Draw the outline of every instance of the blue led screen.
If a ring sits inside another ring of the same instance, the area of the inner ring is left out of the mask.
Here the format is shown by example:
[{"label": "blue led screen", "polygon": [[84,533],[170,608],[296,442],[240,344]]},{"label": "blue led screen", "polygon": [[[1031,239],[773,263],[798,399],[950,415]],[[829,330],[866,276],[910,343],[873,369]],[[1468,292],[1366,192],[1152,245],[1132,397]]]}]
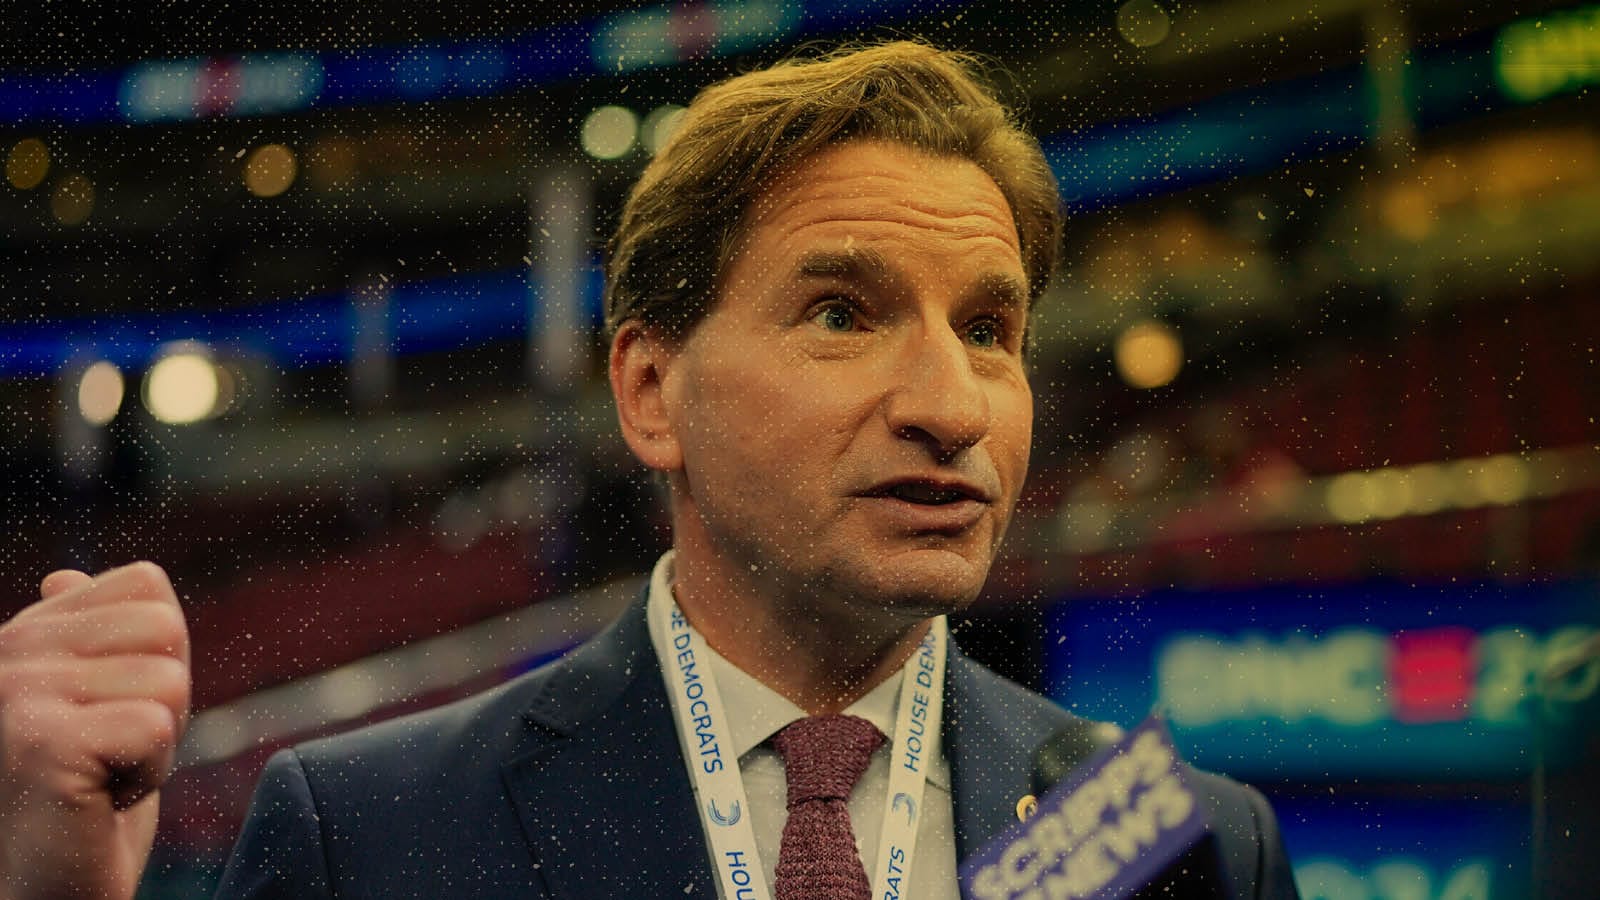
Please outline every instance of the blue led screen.
[{"label": "blue led screen", "polygon": [[1273,587],[1231,592],[1158,592],[1138,597],[1064,600],[1052,609],[1047,626],[1046,691],[1062,705],[1083,715],[1131,726],[1155,708],[1166,712],[1179,747],[1198,765],[1248,778],[1338,781],[1359,777],[1436,781],[1523,777],[1542,751],[1553,765],[1563,764],[1594,725],[1577,714],[1600,685],[1600,665],[1584,665],[1540,694],[1541,674],[1578,650],[1600,630],[1600,593],[1593,584],[1414,586],[1376,583],[1324,588]]}]

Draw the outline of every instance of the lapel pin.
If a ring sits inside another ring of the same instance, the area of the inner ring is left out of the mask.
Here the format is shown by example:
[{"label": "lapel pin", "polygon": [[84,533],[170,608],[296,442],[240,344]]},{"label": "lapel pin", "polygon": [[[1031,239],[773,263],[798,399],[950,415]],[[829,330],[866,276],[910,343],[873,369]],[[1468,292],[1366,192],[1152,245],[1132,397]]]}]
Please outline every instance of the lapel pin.
[{"label": "lapel pin", "polygon": [[1019,821],[1025,822],[1037,812],[1038,806],[1037,798],[1031,794],[1026,794],[1019,799],[1016,806],[1016,814]]}]

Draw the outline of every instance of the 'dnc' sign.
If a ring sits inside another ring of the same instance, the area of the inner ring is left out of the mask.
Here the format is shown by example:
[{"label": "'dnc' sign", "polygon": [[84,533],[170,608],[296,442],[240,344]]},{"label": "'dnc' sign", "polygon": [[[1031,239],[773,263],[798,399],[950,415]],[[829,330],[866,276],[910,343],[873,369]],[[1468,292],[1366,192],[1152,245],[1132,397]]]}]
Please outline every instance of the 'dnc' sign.
[{"label": "'dnc' sign", "polygon": [[[1537,733],[1551,765],[1561,766],[1595,726],[1579,713],[1600,687],[1600,663],[1578,664],[1600,628],[1600,594],[1592,584],[1499,584],[1422,586],[1376,583],[1317,589],[1273,588],[1234,592],[1159,592],[1140,598],[1070,599],[1057,606],[1050,624],[1049,692],[1058,703],[1088,718],[1127,722],[1155,707],[1166,715],[1176,739],[1196,765],[1249,777],[1337,780],[1364,775],[1442,780],[1521,776],[1531,762]],[[1552,681],[1553,671],[1571,672]]]}]

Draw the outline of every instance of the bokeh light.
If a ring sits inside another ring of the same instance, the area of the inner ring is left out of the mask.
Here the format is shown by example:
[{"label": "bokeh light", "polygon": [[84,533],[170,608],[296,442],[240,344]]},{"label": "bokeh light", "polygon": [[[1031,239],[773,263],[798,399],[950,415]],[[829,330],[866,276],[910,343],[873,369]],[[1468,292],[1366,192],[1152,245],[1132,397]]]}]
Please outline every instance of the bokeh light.
[{"label": "bokeh light", "polygon": [[268,144],[254,149],[247,158],[242,175],[245,186],[255,196],[267,198],[281,195],[292,186],[298,174],[298,159],[290,148],[281,144]]},{"label": "bokeh light", "polygon": [[6,161],[6,178],[12,186],[21,190],[30,190],[41,184],[48,173],[50,165],[50,155],[47,147],[42,140],[35,138],[28,138],[20,141],[11,148]]},{"label": "bokeh light", "polygon": [[1338,475],[1328,482],[1325,502],[1329,515],[1339,522],[1347,524],[1356,524],[1364,521],[1370,517],[1368,502],[1368,480],[1365,474],[1358,472],[1349,472]]},{"label": "bokeh light", "polygon": [[1486,503],[1501,505],[1515,504],[1527,496],[1531,483],[1531,477],[1526,465],[1513,454],[1499,454],[1482,460],[1471,475],[1473,491]]},{"label": "bokeh light", "polygon": [[51,208],[52,214],[58,223],[68,226],[80,225],[88,219],[94,209],[95,201],[95,188],[88,178],[80,174],[70,174],[61,179],[56,185],[51,194]]},{"label": "bokeh light", "polygon": [[1151,389],[1167,385],[1176,377],[1182,366],[1182,345],[1178,333],[1168,325],[1156,321],[1146,320],[1133,324],[1117,337],[1114,347],[1114,357],[1117,371],[1126,383],[1139,389]]},{"label": "bokeh light", "polygon": [[646,117],[641,128],[641,139],[647,151],[652,155],[658,154],[681,123],[686,110],[682,107],[674,104],[665,104],[655,108]]},{"label": "bokeh light", "polygon": [[151,368],[144,381],[143,400],[148,410],[158,421],[176,425],[195,423],[217,415],[226,407],[223,386],[224,374],[205,350],[192,343],[163,355]]},{"label": "bokeh light", "polygon": [[1156,46],[1166,39],[1171,29],[1171,20],[1166,10],[1152,0],[1129,0],[1118,9],[1116,21],[1118,31],[1127,42],[1137,47],[1144,48]]},{"label": "bokeh light", "polygon": [[100,360],[87,367],[80,378],[77,393],[78,410],[81,416],[92,425],[100,426],[107,424],[114,419],[120,409],[124,397],[125,385],[122,373],[112,362]]},{"label": "bokeh light", "polygon": [[638,119],[634,112],[622,106],[609,105],[596,108],[584,119],[580,138],[583,149],[592,156],[599,159],[617,159],[624,155],[633,147],[638,135]]}]

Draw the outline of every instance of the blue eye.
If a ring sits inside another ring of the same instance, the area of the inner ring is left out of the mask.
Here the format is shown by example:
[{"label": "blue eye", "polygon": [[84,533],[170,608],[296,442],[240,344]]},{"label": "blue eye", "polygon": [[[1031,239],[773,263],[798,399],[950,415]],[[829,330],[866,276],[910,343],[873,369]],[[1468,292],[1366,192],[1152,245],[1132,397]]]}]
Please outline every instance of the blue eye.
[{"label": "blue eye", "polygon": [[856,323],[856,317],[853,309],[847,303],[835,301],[819,308],[811,315],[811,320],[818,323],[826,330],[839,333],[849,332],[855,329]]}]

